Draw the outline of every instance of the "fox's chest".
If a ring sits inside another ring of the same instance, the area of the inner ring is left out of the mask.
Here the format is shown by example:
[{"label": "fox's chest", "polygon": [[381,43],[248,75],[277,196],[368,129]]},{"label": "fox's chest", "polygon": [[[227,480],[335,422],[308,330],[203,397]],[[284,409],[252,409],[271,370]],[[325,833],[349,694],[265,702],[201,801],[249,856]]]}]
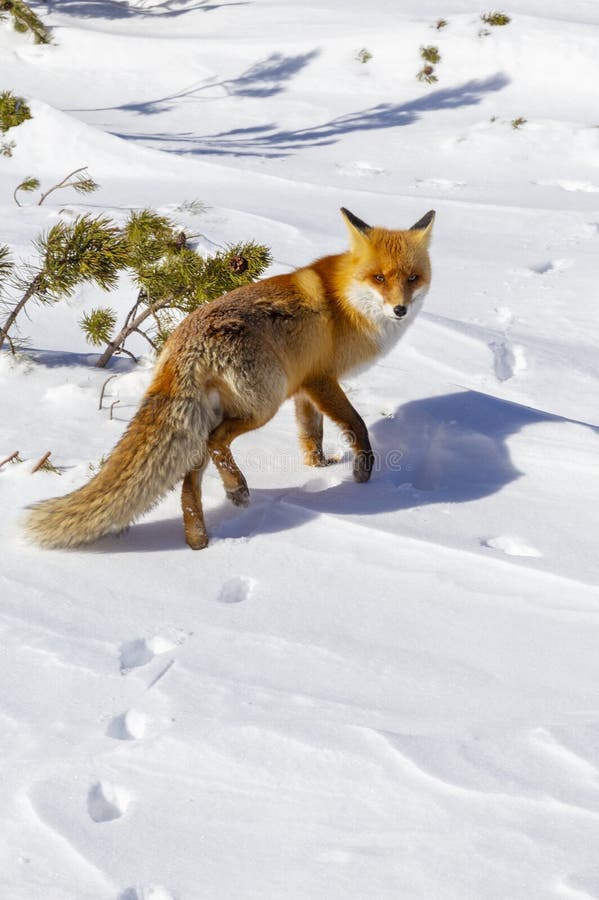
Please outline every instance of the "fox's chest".
[{"label": "fox's chest", "polygon": [[421,307],[424,296],[424,292],[407,307],[407,312],[401,319],[395,315],[391,306],[383,301],[382,297],[375,289],[363,284],[357,284],[350,289],[347,296],[348,301],[363,318],[365,327],[376,347],[374,358],[387,354],[396,344],[405,333],[412,323]]}]

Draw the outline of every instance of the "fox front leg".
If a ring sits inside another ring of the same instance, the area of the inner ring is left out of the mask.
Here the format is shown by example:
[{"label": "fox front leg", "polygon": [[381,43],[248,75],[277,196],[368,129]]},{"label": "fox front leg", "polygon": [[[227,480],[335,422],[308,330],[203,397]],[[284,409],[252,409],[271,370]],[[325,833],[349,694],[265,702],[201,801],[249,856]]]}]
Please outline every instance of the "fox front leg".
[{"label": "fox front leg", "polygon": [[365,482],[369,480],[372,471],[374,460],[367,429],[365,423],[349,401],[337,381],[329,377],[323,377],[312,381],[304,385],[303,389],[318,410],[332,419],[344,432],[355,455],[353,470],[354,479],[358,482]]}]

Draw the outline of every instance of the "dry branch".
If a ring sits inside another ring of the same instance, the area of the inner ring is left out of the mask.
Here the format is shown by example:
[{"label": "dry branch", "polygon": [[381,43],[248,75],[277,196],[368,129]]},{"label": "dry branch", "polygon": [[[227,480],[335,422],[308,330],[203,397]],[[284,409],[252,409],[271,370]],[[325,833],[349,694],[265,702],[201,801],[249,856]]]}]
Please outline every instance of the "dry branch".
[{"label": "dry branch", "polygon": [[48,460],[51,454],[51,451],[47,451],[32,469],[31,474],[35,473],[43,467],[44,467]]},{"label": "dry branch", "polygon": [[0,467],[4,466],[7,463],[13,461],[18,462],[16,461],[21,461],[19,457],[19,451],[15,451],[9,456],[0,462]]}]

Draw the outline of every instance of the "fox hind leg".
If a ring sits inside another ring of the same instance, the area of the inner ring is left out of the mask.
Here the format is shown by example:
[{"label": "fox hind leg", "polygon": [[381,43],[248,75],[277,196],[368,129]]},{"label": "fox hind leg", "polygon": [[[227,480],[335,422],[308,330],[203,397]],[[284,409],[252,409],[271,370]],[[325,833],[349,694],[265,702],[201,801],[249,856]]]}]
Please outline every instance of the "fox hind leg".
[{"label": "fox hind leg", "polygon": [[204,520],[201,493],[201,482],[203,473],[208,461],[206,454],[201,462],[184,476],[181,498],[185,536],[187,544],[193,549],[204,549],[208,543],[208,537]]},{"label": "fox hind leg", "polygon": [[260,420],[253,418],[229,418],[220,423],[211,433],[208,439],[208,449],[211,457],[221,477],[228,498],[237,506],[245,507],[249,504],[250,496],[246,479],[234,460],[229,444],[237,437],[242,434],[260,427],[268,420]]}]

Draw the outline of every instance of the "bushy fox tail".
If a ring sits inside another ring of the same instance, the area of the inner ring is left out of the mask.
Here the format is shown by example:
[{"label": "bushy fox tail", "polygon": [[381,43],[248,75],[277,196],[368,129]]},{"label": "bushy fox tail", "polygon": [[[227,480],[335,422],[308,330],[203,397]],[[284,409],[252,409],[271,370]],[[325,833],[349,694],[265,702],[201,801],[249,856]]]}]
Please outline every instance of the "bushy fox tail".
[{"label": "bushy fox tail", "polygon": [[169,396],[158,393],[149,393],[121,439],[97,475],[81,488],[65,496],[42,501],[31,508],[25,523],[26,532],[34,542],[49,548],[69,547],[94,541],[108,532],[121,530],[151,507],[191,469],[205,464],[207,436],[220,420],[207,398],[201,395],[196,398]]}]

